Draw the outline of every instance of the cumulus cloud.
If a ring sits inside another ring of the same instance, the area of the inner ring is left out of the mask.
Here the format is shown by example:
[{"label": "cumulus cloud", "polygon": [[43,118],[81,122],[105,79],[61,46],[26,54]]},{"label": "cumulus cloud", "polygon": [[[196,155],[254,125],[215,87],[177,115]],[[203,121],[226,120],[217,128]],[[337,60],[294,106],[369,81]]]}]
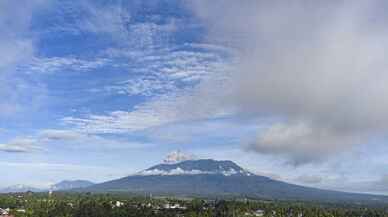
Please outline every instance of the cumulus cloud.
[{"label": "cumulus cloud", "polygon": [[272,154],[288,155],[293,162],[306,162],[348,149],[351,145],[366,143],[371,139],[382,135],[388,130],[388,104],[386,97],[388,90],[386,85],[388,78],[385,54],[388,47],[388,33],[385,25],[387,18],[381,9],[388,5],[380,1],[357,2],[343,1],[331,1],[319,2],[297,1],[290,2],[274,1],[269,2],[261,1],[197,1],[189,5],[209,28],[209,40],[230,44],[240,50],[235,54],[239,61],[235,66],[227,84],[232,91],[226,97],[229,101],[229,106],[237,107],[237,113],[259,117],[275,118],[274,125],[258,133],[257,139],[251,144],[251,150]]}]

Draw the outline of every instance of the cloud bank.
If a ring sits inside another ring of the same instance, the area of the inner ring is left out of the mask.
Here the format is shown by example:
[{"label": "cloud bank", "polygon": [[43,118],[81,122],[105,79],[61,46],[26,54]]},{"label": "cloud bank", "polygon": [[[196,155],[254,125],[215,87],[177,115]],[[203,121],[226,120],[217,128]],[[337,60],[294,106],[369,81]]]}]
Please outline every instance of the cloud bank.
[{"label": "cloud bank", "polygon": [[323,158],[337,152],[346,150],[354,145],[366,143],[371,139],[383,136],[388,129],[388,102],[386,97],[388,93],[387,83],[388,79],[386,58],[385,54],[388,47],[388,33],[385,25],[387,18],[381,9],[388,6],[380,1],[357,2],[343,1],[327,1],[323,2],[295,1],[291,2],[277,1],[197,1],[189,5],[204,22],[208,24],[209,34],[208,40],[229,44],[239,50],[235,54],[239,61],[234,67],[226,86],[233,91],[226,95],[229,107],[237,108],[237,113],[250,116],[276,119],[275,124],[259,131],[256,139],[250,145],[250,149],[262,153],[286,155],[295,163],[304,163]]}]

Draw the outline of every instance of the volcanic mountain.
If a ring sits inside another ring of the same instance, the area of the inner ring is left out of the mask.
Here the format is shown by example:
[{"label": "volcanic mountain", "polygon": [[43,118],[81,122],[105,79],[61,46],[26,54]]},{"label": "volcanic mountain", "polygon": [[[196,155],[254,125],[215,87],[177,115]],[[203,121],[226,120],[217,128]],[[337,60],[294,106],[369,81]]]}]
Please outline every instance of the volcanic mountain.
[{"label": "volcanic mountain", "polygon": [[338,202],[369,203],[388,203],[388,197],[368,194],[349,193],[305,187],[276,180],[263,176],[256,175],[242,168],[231,161],[220,161],[209,159],[201,159],[197,160],[187,160],[176,162],[170,162],[160,164],[126,177],[94,185],[79,190],[91,192],[124,192],[142,194],[149,194],[165,196],[179,196],[188,197],[192,196],[203,197],[238,197],[262,199],[291,200]]},{"label": "volcanic mountain", "polygon": [[95,183],[85,180],[65,180],[51,186],[51,190],[57,191],[61,191],[73,189],[78,188],[83,188],[91,186],[95,184]]}]

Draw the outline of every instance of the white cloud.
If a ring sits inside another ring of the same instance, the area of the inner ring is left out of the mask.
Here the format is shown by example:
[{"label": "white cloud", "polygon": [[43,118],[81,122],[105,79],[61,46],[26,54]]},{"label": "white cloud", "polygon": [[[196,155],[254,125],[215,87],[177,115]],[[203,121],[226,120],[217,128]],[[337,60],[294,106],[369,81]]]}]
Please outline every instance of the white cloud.
[{"label": "white cloud", "polygon": [[133,141],[129,141],[128,138],[121,138],[119,137],[111,138],[103,136],[89,134],[84,132],[75,131],[74,129],[63,130],[55,129],[44,129],[46,130],[41,130],[34,136],[26,138],[17,138],[5,144],[0,144],[0,151],[17,153],[26,152],[48,150],[53,150],[57,146],[61,146],[62,149],[69,150],[75,150],[79,152],[96,151],[108,151],[127,150],[148,148],[154,146],[154,143],[149,143]]},{"label": "white cloud", "polygon": [[45,73],[49,74],[50,73],[61,72],[65,70],[82,71],[89,71],[97,69],[107,65],[110,61],[110,60],[102,57],[98,57],[92,60],[72,57],[53,57],[45,58],[41,57],[39,58],[35,57],[30,61],[28,63],[19,65],[18,69],[30,74],[39,73]]},{"label": "white cloud", "polygon": [[85,135],[83,135],[77,132],[68,130],[61,130],[49,129],[47,130],[43,130],[39,132],[39,136],[43,141],[56,140],[75,140],[79,139]]},{"label": "white cloud", "polygon": [[54,147],[60,145],[65,149],[69,150],[73,150],[79,152],[89,152],[89,151],[102,153],[119,151],[130,150],[150,148],[155,144],[128,140],[128,138],[111,138],[102,136],[85,134],[70,131],[64,132],[59,133],[55,133],[55,137],[52,133],[49,137],[41,137],[40,139],[45,142],[44,145],[48,147]]},{"label": "white cloud", "polygon": [[167,124],[185,121],[205,119],[209,117],[222,117],[230,112],[227,110],[221,110],[217,108],[218,104],[213,104],[211,100],[214,95],[208,95],[207,98],[199,98],[194,90],[188,89],[190,90],[180,90],[180,93],[176,92],[165,94],[139,105],[135,106],[134,110],[129,112],[123,111],[118,111],[112,112],[106,115],[91,115],[79,118],[77,117],[67,117],[63,118],[63,122],[66,124],[84,132],[91,133],[125,133],[143,130]]},{"label": "white cloud", "polygon": [[78,35],[88,32],[107,34],[124,35],[126,34],[125,27],[126,22],[130,19],[129,15],[122,8],[120,3],[109,2],[111,4],[100,4],[94,1],[84,0],[74,2],[60,1],[49,2],[51,3],[50,12],[50,17],[54,22],[48,24],[42,33],[64,33]]},{"label": "white cloud", "polygon": [[118,111],[112,112],[106,115],[91,115],[84,118],[68,117],[63,118],[63,122],[68,125],[72,126],[79,130],[83,131],[87,133],[122,133],[145,129],[150,127],[157,126],[167,121],[168,120],[164,120],[155,112],[151,110],[140,109],[132,112]]},{"label": "white cloud", "polygon": [[136,95],[149,96],[149,97],[153,96],[157,94],[165,93],[176,89],[174,82],[170,80],[166,80],[158,79],[154,77],[150,77],[145,76],[145,77],[134,78],[129,80],[117,83],[113,85],[107,86],[99,90],[97,89],[93,92],[100,92],[102,91],[111,93],[131,96]]},{"label": "white cloud", "polygon": [[[221,54],[206,48],[206,51],[176,51],[169,49],[143,54],[130,53],[142,61],[139,68],[131,67],[131,70],[135,72],[142,71],[140,76],[99,89],[91,90],[94,92],[105,91],[132,96],[133,95],[141,95],[150,97],[146,101],[135,106],[132,111],[114,111],[107,114],[103,114],[97,115],[93,114],[83,117],[66,117],[62,120],[67,124],[89,133],[123,133],[137,131],[159,126],[166,124],[183,121],[222,116],[228,113],[228,111],[215,108],[212,99],[227,92],[227,88],[220,94],[219,89],[215,88],[211,91],[206,90],[206,93],[202,93],[202,86],[210,85],[218,87],[224,85],[225,73],[228,69],[228,64],[221,58]],[[117,58],[128,53],[115,50],[111,50]]]},{"label": "white cloud", "polygon": [[18,138],[20,139],[15,139],[5,144],[0,144],[0,151],[4,152],[15,153],[26,153],[41,150],[41,149],[38,145],[36,140],[32,139],[22,139]]},{"label": "white cloud", "polygon": [[164,40],[168,40],[169,34],[177,30],[176,24],[180,22],[178,18],[171,17],[165,22],[161,23],[151,18],[157,18],[151,14],[149,19],[145,18],[145,20],[137,19],[137,10],[143,10],[145,6],[140,2],[124,2],[120,1],[116,2],[99,2],[88,0],[83,0],[75,2],[56,1],[51,9],[55,11],[56,16],[52,17],[61,25],[53,25],[44,31],[53,32],[64,32],[79,35],[87,32],[109,37],[124,47],[130,47],[134,49],[141,49],[146,50],[158,47],[159,43]]},{"label": "white cloud", "polygon": [[36,135],[28,137],[19,137],[2,144],[0,142],[0,152],[17,153],[39,152],[46,151],[53,152],[57,147],[61,147],[62,150],[67,150],[81,152],[114,152],[120,150],[122,151],[149,148],[155,146],[155,144],[128,140],[128,137],[107,137],[103,135],[98,135],[90,134],[72,129],[45,129],[37,132]]},{"label": "white cloud", "polygon": [[[363,5],[351,5],[347,3],[322,3],[310,4],[300,1],[290,4],[247,1],[242,4],[231,1],[222,2],[218,1],[199,1],[191,4],[197,14],[208,26],[210,35],[207,44],[189,45],[201,49],[210,49],[230,53],[237,58],[228,63],[215,51],[198,52],[165,48],[154,38],[161,32],[166,34],[175,31],[173,21],[167,27],[148,22],[134,24],[128,28],[125,37],[133,38],[130,45],[123,43],[125,49],[110,49],[105,53],[112,58],[125,57],[132,60],[138,58],[140,67],[130,68],[135,72],[142,75],[134,79],[113,84],[96,91],[108,91],[121,94],[148,96],[147,101],[136,106],[130,111],[113,111],[101,114],[92,114],[81,117],[67,117],[62,120],[80,131],[92,134],[105,133],[125,133],[147,129],[173,123],[233,115],[249,117],[253,119],[264,119],[276,120],[274,125],[258,132],[256,137],[247,139],[251,142],[250,150],[268,154],[285,155],[295,163],[304,163],[314,160],[321,160],[331,154],[348,149],[356,144],[367,143],[371,138],[381,136],[387,129],[387,105],[384,95],[388,92],[385,84],[388,78],[384,72],[386,66],[384,54],[388,46],[387,33],[381,25],[385,18],[382,14],[377,14],[375,24],[369,21],[372,9],[377,9],[373,2]],[[122,22],[108,14],[101,16],[109,19],[91,21],[89,30],[114,33],[120,31]],[[217,45],[223,43],[234,48],[230,49]],[[129,22],[131,18],[127,13],[124,20]],[[133,45],[135,49],[130,51],[125,50]],[[104,24],[110,19],[114,25]],[[183,83],[184,88],[175,83]],[[219,10],[221,4],[225,10]]]},{"label": "white cloud", "polygon": [[[23,7],[20,7],[19,2],[6,1],[0,2],[0,53],[2,57],[0,61],[0,68],[1,72],[0,77],[0,98],[2,99],[0,102],[0,118],[7,118],[24,109],[23,102],[25,98],[29,98],[30,104],[30,109],[36,107],[44,93],[44,87],[32,83],[23,78],[20,73],[17,72],[16,66],[22,62],[30,60],[34,54],[34,47],[29,28],[33,13],[37,8],[44,7],[46,1],[38,0],[34,0],[32,1],[24,1]],[[29,88],[29,92],[25,90]]]},{"label": "white cloud", "polygon": [[[181,50],[146,49],[141,59],[146,67],[133,70],[145,74],[151,72],[152,77],[139,77],[134,80],[107,86],[104,91],[115,91],[120,94],[154,96],[130,111],[115,111],[103,114],[92,114],[82,117],[65,117],[63,121],[79,130],[90,133],[123,133],[143,130],[173,123],[232,115],[249,117],[253,119],[270,119],[274,125],[258,132],[256,138],[247,138],[251,143],[250,149],[262,153],[286,156],[295,164],[324,159],[331,154],[348,149],[354,145],[368,142],[372,138],[382,136],[387,129],[388,105],[384,96],[388,91],[385,84],[388,78],[384,72],[386,65],[384,53],[388,46],[387,33],[381,24],[385,18],[382,14],[376,14],[376,23],[371,23],[369,18],[377,7],[374,2],[363,5],[330,2],[313,4],[298,1],[290,5],[283,3],[262,3],[248,0],[242,4],[232,1],[198,1],[189,5],[209,28],[209,43],[198,47],[215,49],[213,44],[226,44],[234,49],[220,49],[230,53],[236,58],[229,63],[215,52],[197,52]],[[133,34],[146,33],[145,41],[135,41],[154,49],[155,43],[151,26],[145,28],[143,23],[133,26]],[[129,58],[138,58],[140,53],[109,50],[111,55],[127,54]],[[186,84],[185,89],[174,85],[176,81]],[[219,10],[221,4],[225,10]]]},{"label": "white cloud", "polygon": [[[206,118],[210,115],[216,117],[226,114],[226,111],[213,110],[212,97],[216,97],[218,90],[211,92],[211,97],[201,98],[193,95],[203,95],[197,92],[197,84],[206,85],[214,85],[215,82],[204,82],[211,79],[222,80],[224,72],[228,70],[228,66],[224,57],[229,55],[232,50],[224,46],[208,43],[202,44],[198,43],[194,44],[173,45],[169,41],[172,36],[183,24],[181,19],[173,16],[167,18],[162,22],[151,15],[142,19],[135,17],[138,10],[142,10],[143,3],[119,4],[106,7],[83,0],[79,7],[75,8],[71,5],[63,4],[66,13],[79,18],[79,22],[72,24],[74,28],[85,31],[89,31],[99,34],[107,34],[116,40],[121,48],[110,48],[103,52],[99,52],[98,56],[108,59],[112,67],[118,66],[128,71],[129,79],[101,87],[91,88],[90,92],[94,94],[105,93],[133,96],[145,96],[146,100],[128,111],[120,110],[97,114],[91,114],[80,117],[75,116],[63,118],[63,122],[84,133],[90,134],[107,133],[125,133],[147,129],[175,122]],[[37,60],[37,70],[46,71],[53,71],[58,67],[78,65],[84,64],[75,59],[52,58],[48,59]],[[85,10],[85,17],[78,13]],[[213,76],[217,73],[221,76]]]},{"label": "white cloud", "polygon": [[[152,51],[136,52],[119,49],[109,49],[103,54],[113,59],[126,58],[131,63],[123,67],[128,68],[129,73],[141,75],[133,75],[129,80],[118,82],[116,84],[108,85],[103,88],[92,90],[95,92],[106,91],[114,93],[129,95],[133,95],[154,96],[179,91],[185,85],[194,85],[208,78],[216,72],[226,70],[225,60],[220,57],[226,53],[220,47],[212,48],[206,44],[202,51],[197,51],[191,50],[195,45],[187,45],[170,48],[156,49]],[[202,45],[196,44],[197,47]]]},{"label": "white cloud", "polygon": [[89,31],[99,33],[106,33],[115,35],[120,34],[126,34],[126,28],[125,30],[126,23],[130,21],[131,16],[123,9],[121,4],[113,4],[101,6],[97,4],[93,1],[82,1],[81,6],[86,14],[85,19],[81,19],[78,25],[81,31]]},{"label": "white cloud", "polygon": [[[197,1],[189,4],[209,28],[209,40],[225,41],[240,50],[236,53],[238,60],[227,84],[231,90],[229,95],[225,95],[226,100],[219,107],[235,107],[237,113],[255,117],[265,117],[279,120],[273,127],[264,132],[258,132],[257,140],[252,143],[252,149],[262,153],[286,155],[294,162],[306,162],[337,153],[341,150],[347,150],[353,145],[369,142],[373,138],[383,137],[388,128],[388,103],[385,96],[388,92],[385,53],[388,47],[387,32],[385,27],[386,17],[379,9],[383,2],[371,1],[354,4],[347,2],[328,2],[310,3],[303,1],[297,1],[292,3],[247,1],[243,3],[234,1]],[[218,9],[222,5],[223,10]]]}]

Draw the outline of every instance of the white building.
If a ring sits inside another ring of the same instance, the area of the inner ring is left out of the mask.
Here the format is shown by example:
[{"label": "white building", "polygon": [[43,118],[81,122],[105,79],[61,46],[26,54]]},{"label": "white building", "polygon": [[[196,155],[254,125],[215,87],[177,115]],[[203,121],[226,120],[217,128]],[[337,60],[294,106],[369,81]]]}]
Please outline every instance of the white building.
[{"label": "white building", "polygon": [[185,206],[181,206],[181,205],[177,203],[173,204],[171,204],[168,203],[164,205],[164,208],[167,209],[186,209],[186,208]]},{"label": "white building", "polygon": [[258,217],[264,216],[265,212],[264,210],[259,209],[257,210],[253,213],[253,214]]},{"label": "white building", "polygon": [[9,213],[9,209],[4,209],[0,208],[0,216],[4,215],[8,215]]},{"label": "white building", "polygon": [[27,211],[24,209],[17,209],[16,212],[25,213]]},{"label": "white building", "polygon": [[120,207],[124,205],[124,202],[118,201],[116,201],[115,206],[116,207]]}]

